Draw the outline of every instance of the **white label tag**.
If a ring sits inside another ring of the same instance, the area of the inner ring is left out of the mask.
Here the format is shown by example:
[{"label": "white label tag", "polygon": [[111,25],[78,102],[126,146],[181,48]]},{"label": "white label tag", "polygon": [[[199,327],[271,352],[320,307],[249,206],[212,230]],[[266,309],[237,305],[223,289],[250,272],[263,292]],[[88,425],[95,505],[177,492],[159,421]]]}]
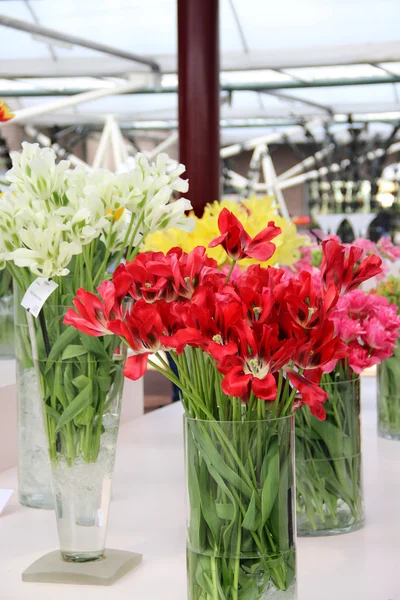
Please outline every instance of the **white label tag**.
[{"label": "white label tag", "polygon": [[48,297],[51,295],[58,286],[58,284],[51,280],[38,277],[30,286],[26,292],[22,300],[21,305],[25,308],[36,318],[39,316],[40,311]]},{"label": "white label tag", "polygon": [[0,515],[7,504],[11,497],[14,492],[14,490],[10,489],[0,489]]}]

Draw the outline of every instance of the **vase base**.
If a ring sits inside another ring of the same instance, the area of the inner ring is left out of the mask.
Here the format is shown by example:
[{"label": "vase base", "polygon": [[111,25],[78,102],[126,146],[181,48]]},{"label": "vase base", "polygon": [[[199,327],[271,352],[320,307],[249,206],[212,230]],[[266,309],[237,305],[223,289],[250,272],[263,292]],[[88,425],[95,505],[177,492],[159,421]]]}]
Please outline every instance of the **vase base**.
[{"label": "vase base", "polygon": [[72,553],[68,553],[61,551],[61,555],[62,559],[66,562],[74,563],[78,563],[95,562],[104,559],[104,551],[100,553],[98,552],[90,552]]},{"label": "vase base", "polygon": [[297,530],[297,537],[317,537],[339,535],[349,533],[356,531],[360,529],[364,526],[364,520],[347,526],[340,526],[323,529],[313,530]]},{"label": "vase base", "polygon": [[68,562],[62,559],[59,551],[53,551],[41,557],[26,569],[22,574],[22,580],[25,582],[89,585],[110,586],[136,567],[141,563],[143,555],[131,552],[112,549],[106,549],[103,558],[86,562]]},{"label": "vase base", "polygon": [[49,510],[52,510],[54,507],[52,497],[46,497],[40,494],[26,494],[19,492],[19,503],[23,506],[30,508]]}]

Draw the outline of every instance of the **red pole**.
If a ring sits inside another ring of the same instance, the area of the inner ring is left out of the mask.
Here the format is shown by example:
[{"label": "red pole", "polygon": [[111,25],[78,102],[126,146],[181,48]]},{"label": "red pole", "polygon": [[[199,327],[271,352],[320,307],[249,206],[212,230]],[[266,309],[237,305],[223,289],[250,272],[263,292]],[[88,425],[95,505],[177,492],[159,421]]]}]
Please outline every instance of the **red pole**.
[{"label": "red pole", "polygon": [[186,167],[189,180],[189,196],[197,216],[202,215],[205,204],[220,199],[219,114],[219,0],[178,0],[178,30],[179,128],[180,160]]}]

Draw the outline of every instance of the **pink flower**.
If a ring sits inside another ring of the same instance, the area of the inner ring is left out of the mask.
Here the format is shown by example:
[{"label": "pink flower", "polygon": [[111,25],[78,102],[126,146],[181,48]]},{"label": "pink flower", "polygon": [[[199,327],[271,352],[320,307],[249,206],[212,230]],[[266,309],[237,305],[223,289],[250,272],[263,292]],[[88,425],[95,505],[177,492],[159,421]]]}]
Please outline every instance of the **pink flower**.
[{"label": "pink flower", "polygon": [[390,261],[394,262],[400,258],[400,247],[393,244],[389,237],[383,237],[378,241],[377,246],[384,257],[389,259]]},{"label": "pink flower", "polygon": [[365,329],[364,342],[372,349],[384,349],[394,341],[392,338],[392,332],[388,331],[382,322],[376,317],[371,317],[373,318],[365,320],[363,324]]},{"label": "pink flower", "polygon": [[357,238],[353,243],[346,246],[349,247],[352,245],[362,249],[364,252],[363,258],[364,258],[368,255],[373,254],[378,254],[379,256],[379,252],[377,247],[375,243],[370,240],[363,238]]},{"label": "pink flower", "polygon": [[[353,372],[360,373],[366,368],[379,363],[392,355],[393,351],[400,336],[400,317],[397,313],[397,306],[389,304],[388,298],[370,294],[360,290],[354,290],[339,299],[337,306],[331,316],[335,326],[335,331],[348,346],[350,352],[348,363]],[[336,365],[332,364],[323,368],[327,373],[330,366],[332,371]]]},{"label": "pink flower", "polygon": [[353,319],[346,315],[342,317],[337,317],[333,319],[335,326],[335,330],[337,334],[345,343],[349,343],[365,333],[364,329],[360,321]]},{"label": "pink flower", "polygon": [[352,351],[348,359],[349,365],[354,372],[360,375],[365,369],[370,367],[381,362],[377,357],[373,357],[369,356],[368,350],[358,345],[352,346]]}]

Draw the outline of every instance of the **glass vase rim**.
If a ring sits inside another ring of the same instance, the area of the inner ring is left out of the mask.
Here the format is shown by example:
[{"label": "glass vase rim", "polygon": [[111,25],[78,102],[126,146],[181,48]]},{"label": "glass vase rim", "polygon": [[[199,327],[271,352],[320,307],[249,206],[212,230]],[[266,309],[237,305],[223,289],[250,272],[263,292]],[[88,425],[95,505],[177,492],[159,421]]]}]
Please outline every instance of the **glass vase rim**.
[{"label": "glass vase rim", "polygon": [[360,381],[362,375],[358,374],[357,373],[356,377],[344,379],[340,379],[340,380],[326,382],[324,381],[320,381],[319,386],[319,387],[335,385],[346,383],[354,383]]},{"label": "glass vase rim", "polygon": [[233,420],[201,419],[189,416],[185,412],[183,416],[184,421],[189,421],[202,423],[217,424],[237,424],[239,425],[272,422],[282,421],[287,420],[292,420],[296,414],[292,413],[283,417],[256,419],[238,421],[240,420]]},{"label": "glass vase rim", "polygon": [[[93,353],[91,360],[84,361],[89,364],[101,364],[113,362],[124,361],[126,358],[125,354],[119,353],[115,353],[107,359],[103,357],[96,357]],[[75,364],[79,362],[79,358],[85,358],[85,354],[83,354],[76,357],[72,357],[67,359],[58,358],[52,359],[50,357],[44,358],[35,358],[34,360],[40,364],[49,362],[54,364],[58,363],[65,364]]]}]

